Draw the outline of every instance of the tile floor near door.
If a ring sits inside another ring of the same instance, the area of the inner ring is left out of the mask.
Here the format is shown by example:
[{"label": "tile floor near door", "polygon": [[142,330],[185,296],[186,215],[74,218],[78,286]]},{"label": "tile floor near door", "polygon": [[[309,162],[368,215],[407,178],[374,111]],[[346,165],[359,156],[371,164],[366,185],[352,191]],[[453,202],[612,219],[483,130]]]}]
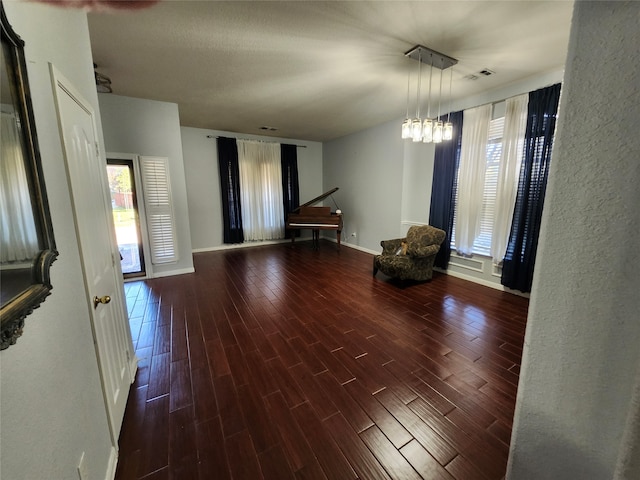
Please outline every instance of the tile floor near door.
[{"label": "tile floor near door", "polygon": [[500,480],[505,475],[528,300],[439,273],[427,283],[400,285],[381,275],[372,278],[372,255],[322,240],[319,251],[312,250],[309,243],[286,244],[194,254],[196,273],[125,284],[131,327],[139,364],[121,431],[117,479],[364,479],[427,479]]}]

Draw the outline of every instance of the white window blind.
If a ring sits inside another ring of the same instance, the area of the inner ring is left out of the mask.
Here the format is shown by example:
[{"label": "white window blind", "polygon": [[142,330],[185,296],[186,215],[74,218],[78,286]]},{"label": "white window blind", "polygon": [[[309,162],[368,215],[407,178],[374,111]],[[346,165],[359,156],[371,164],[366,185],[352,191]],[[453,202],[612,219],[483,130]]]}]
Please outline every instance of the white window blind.
[{"label": "white window blind", "polygon": [[172,263],[178,260],[176,241],[176,232],[171,197],[169,176],[168,159],[163,157],[140,157],[141,174],[147,221],[152,263],[157,264]]},{"label": "white window blind", "polygon": [[[473,249],[473,253],[487,256],[491,256],[491,247],[493,224],[499,169],[502,147],[502,140],[504,128],[504,117],[499,117],[490,122],[486,154],[485,187],[484,185],[482,214],[480,224],[480,233],[474,242]],[[451,246],[455,249],[455,231],[456,215],[454,209],[454,226],[452,230]],[[456,191],[455,202],[457,211],[458,193],[458,189],[456,184]]]}]

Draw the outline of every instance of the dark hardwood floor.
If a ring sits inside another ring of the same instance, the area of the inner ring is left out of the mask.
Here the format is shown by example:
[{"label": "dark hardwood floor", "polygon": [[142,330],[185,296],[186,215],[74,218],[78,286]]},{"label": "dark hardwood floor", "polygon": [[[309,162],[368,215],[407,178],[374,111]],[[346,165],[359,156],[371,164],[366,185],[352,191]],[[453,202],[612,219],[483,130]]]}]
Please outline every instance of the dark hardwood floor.
[{"label": "dark hardwood floor", "polygon": [[372,256],[322,240],[320,250],[313,251],[308,242],[221,251],[194,255],[196,273],[125,284],[134,345],[140,361],[135,383],[131,388],[121,434],[117,479],[373,479],[422,479],[500,480],[505,474],[528,303],[527,299],[437,273],[429,283],[399,285],[380,274],[372,278]]}]

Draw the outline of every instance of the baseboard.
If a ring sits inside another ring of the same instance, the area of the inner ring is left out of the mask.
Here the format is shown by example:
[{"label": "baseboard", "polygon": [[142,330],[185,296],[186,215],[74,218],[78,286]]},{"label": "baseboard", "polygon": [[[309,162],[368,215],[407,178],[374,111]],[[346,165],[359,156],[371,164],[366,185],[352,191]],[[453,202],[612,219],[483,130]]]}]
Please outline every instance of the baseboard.
[{"label": "baseboard", "polygon": [[139,361],[138,357],[134,354],[130,360],[129,366],[130,378],[130,383],[132,384],[135,380],[135,378],[138,366]]},{"label": "baseboard", "polygon": [[[199,253],[224,250],[244,248],[251,248],[261,246],[280,244],[287,243],[291,243],[291,239],[282,239],[278,240],[272,240],[256,242],[248,242],[236,244],[227,244],[218,246],[192,249],[192,253]],[[305,238],[296,239],[296,241],[302,241],[311,240],[310,236],[309,239]]]},{"label": "baseboard", "polygon": [[111,449],[109,459],[105,476],[105,480],[114,480],[115,478],[117,466],[118,457],[118,453],[115,447],[112,446]]},{"label": "baseboard", "polygon": [[525,293],[505,287],[505,286],[483,279],[450,270],[444,270],[435,266],[433,270],[458,278],[495,289],[523,297],[527,298],[531,297],[529,293]]},{"label": "baseboard", "polygon": [[192,267],[188,268],[176,270],[173,270],[165,272],[153,272],[153,274],[152,278],[157,278],[171,276],[186,274],[193,273],[195,272],[195,269]]},{"label": "baseboard", "polygon": [[[380,251],[376,251],[363,247],[345,242],[341,242],[341,247],[343,246],[371,254],[376,255],[381,253]],[[337,239],[333,238],[323,237],[321,238],[337,244]]]}]

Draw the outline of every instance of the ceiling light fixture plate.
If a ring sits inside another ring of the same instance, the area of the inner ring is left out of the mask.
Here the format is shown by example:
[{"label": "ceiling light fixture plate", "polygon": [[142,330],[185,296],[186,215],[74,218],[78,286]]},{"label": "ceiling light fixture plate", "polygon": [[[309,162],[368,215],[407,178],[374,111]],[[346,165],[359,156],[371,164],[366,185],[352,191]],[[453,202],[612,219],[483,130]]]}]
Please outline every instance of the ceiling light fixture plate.
[{"label": "ceiling light fixture plate", "polygon": [[417,61],[421,61],[427,65],[444,70],[457,64],[458,60],[436,51],[420,45],[417,45],[405,53],[405,56]]}]

